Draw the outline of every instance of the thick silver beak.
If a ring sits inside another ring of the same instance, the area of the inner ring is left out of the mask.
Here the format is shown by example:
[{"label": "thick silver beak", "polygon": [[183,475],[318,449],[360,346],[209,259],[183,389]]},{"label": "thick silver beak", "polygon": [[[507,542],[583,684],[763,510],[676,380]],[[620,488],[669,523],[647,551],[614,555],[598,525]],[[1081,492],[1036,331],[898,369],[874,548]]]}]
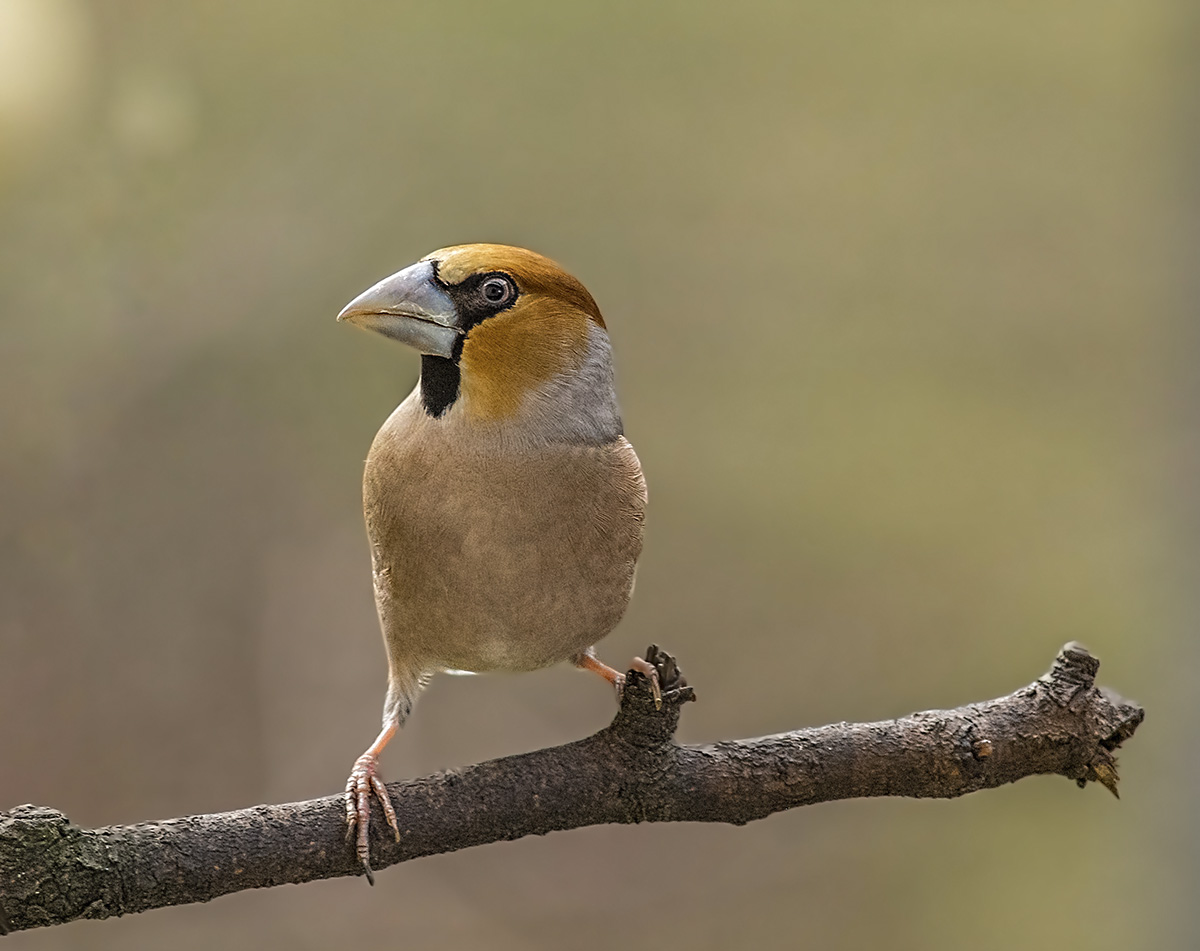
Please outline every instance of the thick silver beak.
[{"label": "thick silver beak", "polygon": [[377,332],[411,346],[424,354],[452,358],[454,344],[460,333],[456,326],[458,316],[453,302],[436,281],[434,263],[424,260],[402,270],[379,282],[352,300],[339,314],[337,319]]}]

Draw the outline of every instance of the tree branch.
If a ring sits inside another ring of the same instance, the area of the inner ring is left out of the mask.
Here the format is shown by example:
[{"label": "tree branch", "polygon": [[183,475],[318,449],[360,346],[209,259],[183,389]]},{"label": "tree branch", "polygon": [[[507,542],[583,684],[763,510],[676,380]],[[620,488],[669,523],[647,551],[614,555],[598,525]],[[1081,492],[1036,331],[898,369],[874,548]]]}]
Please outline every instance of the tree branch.
[{"label": "tree branch", "polygon": [[[379,817],[372,825],[375,868],[471,846],[597,824],[651,821],[714,821],[741,824],[796,806],[857,797],[892,796],[950,798],[1038,774],[1060,774],[1078,782],[1098,781],[1117,794],[1117,775],[1112,751],[1133,734],[1145,715],[1140,707],[1093,685],[1099,662],[1079,645],[1068,644],[1046,676],[1008,696],[947,711],[931,711],[873,724],[840,724],[708,745],[681,746],[672,741],[683,703],[694,698],[668,654],[650,649],[665,689],[662,710],[655,709],[646,679],[633,673],[613,724],[581,741],[389,785],[403,835],[397,844]],[[345,813],[340,795],[315,800],[133,825],[83,830],[53,809],[28,805],[0,814],[0,933],[208,900],[239,890],[363,873],[345,836]]]}]

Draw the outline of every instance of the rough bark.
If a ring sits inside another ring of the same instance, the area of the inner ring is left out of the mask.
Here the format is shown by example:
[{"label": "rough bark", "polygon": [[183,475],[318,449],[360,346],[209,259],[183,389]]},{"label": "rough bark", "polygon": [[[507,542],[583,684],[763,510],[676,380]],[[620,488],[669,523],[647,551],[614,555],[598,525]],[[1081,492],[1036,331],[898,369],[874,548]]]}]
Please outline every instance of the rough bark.
[{"label": "rough bark", "polygon": [[[796,806],[857,797],[893,796],[950,798],[1038,774],[1060,774],[1079,783],[1100,782],[1116,795],[1117,775],[1112,752],[1137,729],[1144,715],[1140,707],[1094,685],[1099,662],[1080,646],[1068,644],[1046,676],[1008,696],[947,711],[930,711],[874,724],[838,724],[752,739],[684,747],[672,741],[683,704],[694,697],[669,656],[650,648],[665,688],[662,709],[656,709],[646,680],[633,673],[613,724],[582,741],[389,785],[403,835],[397,844],[379,815],[372,825],[375,868],[476,845],[603,823],[658,821],[714,821],[741,824]],[[213,899],[243,889],[363,874],[345,837],[345,813],[340,795],[321,799],[125,826],[83,830],[53,809],[28,805],[0,814],[0,931],[12,931]]]}]

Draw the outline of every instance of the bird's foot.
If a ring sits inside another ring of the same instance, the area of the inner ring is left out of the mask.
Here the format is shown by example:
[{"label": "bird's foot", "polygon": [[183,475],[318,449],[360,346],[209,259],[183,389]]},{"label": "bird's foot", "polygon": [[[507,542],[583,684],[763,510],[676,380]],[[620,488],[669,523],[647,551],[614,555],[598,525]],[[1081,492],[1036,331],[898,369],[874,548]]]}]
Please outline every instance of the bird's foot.
[{"label": "bird's foot", "polygon": [[[646,652],[646,658],[636,657],[630,662],[629,671],[647,678],[656,709],[661,710],[663,705],[663,692],[687,687],[687,683],[672,655],[652,644]],[[612,668],[597,659],[592,649],[588,649],[572,659],[576,666],[596,673],[608,680],[615,689],[619,705],[623,699],[627,675]]]},{"label": "bird's foot", "polygon": [[635,657],[631,663],[631,669],[647,677],[657,709],[662,709],[662,695],[686,692],[686,699],[694,699],[694,695],[677,663],[675,657],[655,644],[651,644],[645,653],[645,658]]},{"label": "bird's foot", "polygon": [[345,801],[347,824],[347,839],[356,834],[356,853],[370,885],[374,885],[374,877],[370,862],[369,835],[372,791],[379,800],[387,821],[399,843],[400,838],[397,817],[385,785],[377,775],[378,756],[368,752],[357,759],[347,781],[345,792]]}]

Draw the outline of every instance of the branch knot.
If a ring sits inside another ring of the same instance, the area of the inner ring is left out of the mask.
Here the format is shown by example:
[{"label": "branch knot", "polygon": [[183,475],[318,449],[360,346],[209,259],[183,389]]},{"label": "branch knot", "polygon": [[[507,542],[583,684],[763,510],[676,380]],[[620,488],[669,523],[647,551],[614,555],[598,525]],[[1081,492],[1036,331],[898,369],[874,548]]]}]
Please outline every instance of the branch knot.
[{"label": "branch knot", "polygon": [[1069,707],[1079,694],[1093,688],[1100,662],[1082,645],[1076,642],[1070,642],[1061,649],[1054,662],[1050,671],[1041,680],[1050,696],[1062,707]]}]

